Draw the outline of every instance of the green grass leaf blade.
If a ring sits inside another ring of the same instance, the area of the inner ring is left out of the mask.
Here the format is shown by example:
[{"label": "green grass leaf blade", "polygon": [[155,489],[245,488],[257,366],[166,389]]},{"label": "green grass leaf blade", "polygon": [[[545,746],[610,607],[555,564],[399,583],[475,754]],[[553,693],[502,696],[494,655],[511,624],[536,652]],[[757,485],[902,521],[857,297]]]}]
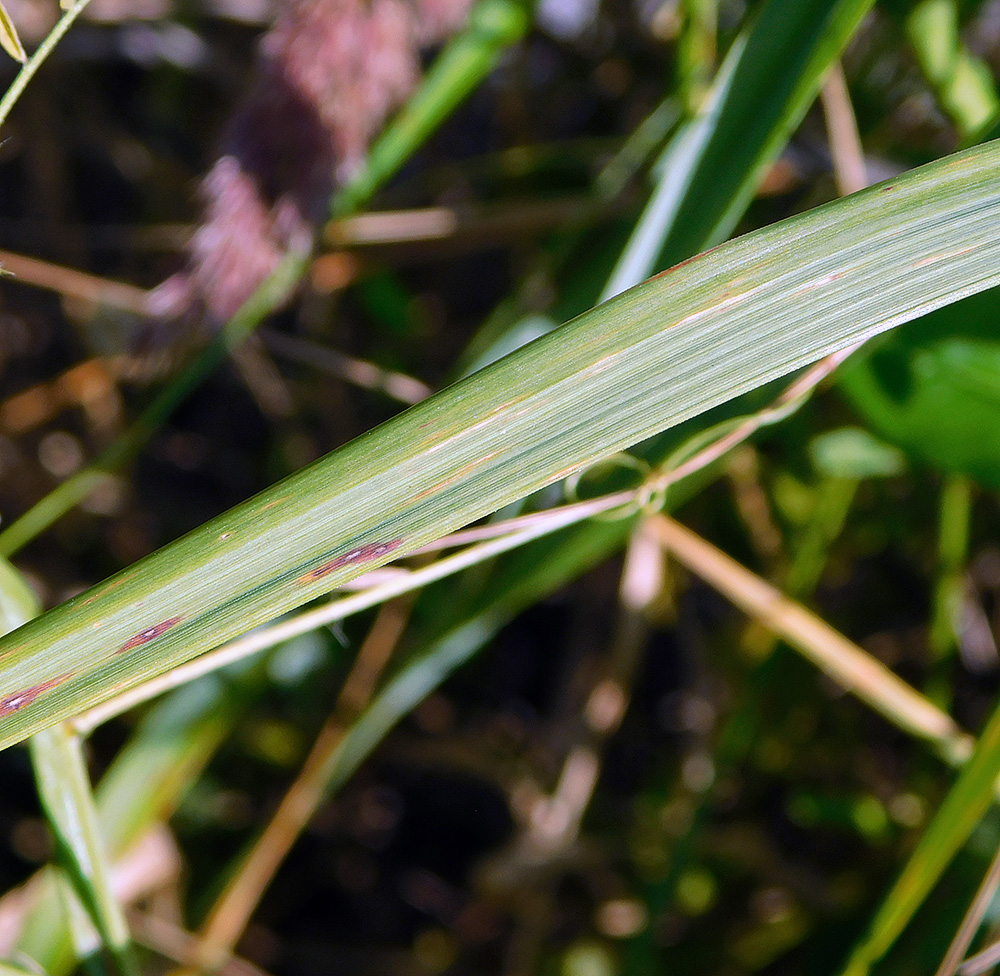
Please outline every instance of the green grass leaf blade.
[{"label": "green grass leaf blade", "polygon": [[1000,281],[1000,243],[995,232],[1000,211],[1000,145],[994,143],[945,159],[890,182],[728,243],[637,287],[437,395],[0,641],[0,745],[7,745],[336,587],[345,581],[603,457],[845,346]]},{"label": "green grass leaf blade", "polygon": [[1000,774],[1000,708],[996,708],[979,738],[972,756],[936,813],[895,884],[873,920],[868,935],[855,949],[843,972],[843,976],[865,976],[874,964],[885,955],[929,893],[995,797],[995,785]]},{"label": "green grass leaf blade", "polygon": [[[112,891],[109,866],[104,848],[79,736],[60,723],[31,737],[29,745],[41,802],[54,837],[58,860],[69,882],[71,896],[79,901],[114,961],[116,972],[124,974],[138,974],[130,949],[130,938],[123,912]],[[78,954],[84,957],[87,953],[83,947],[77,946]]]},{"label": "green grass leaf blade", "polygon": [[276,308],[300,279],[309,257],[303,252],[290,252],[212,341],[155,398],[123,435],[119,437],[93,462],[62,482],[10,525],[0,532],[0,556],[9,557],[87,497],[115,471],[130,461],[180,404],[184,402],[226,358],[230,351],[244,341],[268,314]]},{"label": "green grass leaf blade", "polygon": [[522,37],[529,24],[529,8],[520,0],[480,0],[472,9],[467,29],[453,39],[435,61],[417,92],[407,102],[371,148],[363,169],[335,195],[331,205],[331,216],[342,217],[364,205],[381,185],[394,174],[426,139],[474,89],[493,68],[504,51]]},{"label": "green grass leaf blade", "polygon": [[[456,600],[456,585],[449,581],[445,598],[431,587],[423,597],[441,603],[429,616],[428,623],[411,636],[409,643],[419,649],[397,669],[347,731],[338,749],[330,755],[324,771],[327,793],[336,792],[380,744],[393,727],[455,671],[482,650],[510,620],[620,550],[636,524],[635,517],[607,521],[596,520],[567,527],[552,536],[543,537],[500,557],[491,568],[490,583],[469,601]],[[680,483],[671,501],[680,504],[699,489],[707,471]]]},{"label": "green grass leaf blade", "polygon": [[[94,790],[101,833],[112,859],[122,856],[153,826],[166,820],[174,812],[224,738],[267,687],[264,668],[257,666],[228,670],[182,687],[151,708]],[[39,963],[52,976],[71,971],[76,958],[59,904],[51,871],[38,880],[39,888],[17,943],[18,951]]]},{"label": "green grass leaf blade", "polygon": [[[79,736],[62,724],[43,730],[31,738],[29,745],[41,804],[55,841],[66,884],[64,892],[67,899],[77,901],[86,911],[80,914],[74,906],[69,909],[74,920],[71,926],[78,935],[79,955],[87,954],[93,941],[89,926],[92,921],[103,943],[116,961],[118,973],[135,973],[129,948],[129,936],[123,913],[111,890],[109,869],[101,840],[97,816]],[[10,632],[41,612],[38,601],[22,577],[6,560],[0,559],[0,628]]]},{"label": "green grass leaf blade", "polygon": [[661,178],[602,295],[607,298],[638,282],[654,270],[683,259],[728,237],[745,211],[768,164],[776,157],[814,100],[827,70],[842,50],[873,3],[869,0],[768,0],[751,26],[737,38],[720,68],[700,114],[690,121],[671,141],[657,167]]}]

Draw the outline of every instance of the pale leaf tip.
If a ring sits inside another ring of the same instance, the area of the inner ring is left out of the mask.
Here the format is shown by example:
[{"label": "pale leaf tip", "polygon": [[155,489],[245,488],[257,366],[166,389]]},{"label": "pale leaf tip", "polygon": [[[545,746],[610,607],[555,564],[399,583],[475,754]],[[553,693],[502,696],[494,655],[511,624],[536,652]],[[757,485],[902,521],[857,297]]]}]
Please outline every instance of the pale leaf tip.
[{"label": "pale leaf tip", "polygon": [[14,24],[1,1],[0,3],[0,46],[13,58],[23,64],[26,60],[26,55]]}]

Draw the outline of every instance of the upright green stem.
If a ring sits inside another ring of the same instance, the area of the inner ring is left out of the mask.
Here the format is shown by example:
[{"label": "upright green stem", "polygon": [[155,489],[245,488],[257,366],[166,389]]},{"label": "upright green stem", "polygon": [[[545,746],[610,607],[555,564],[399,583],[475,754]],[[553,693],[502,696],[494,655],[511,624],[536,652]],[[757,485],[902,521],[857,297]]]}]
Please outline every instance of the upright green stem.
[{"label": "upright green stem", "polygon": [[10,112],[31,79],[69,28],[90,2],[90,0],[77,0],[74,4],[66,11],[33,54],[23,66],[8,90],[0,101],[0,128],[4,124]]},{"label": "upright green stem", "polygon": [[946,478],[941,492],[938,537],[938,571],[934,595],[933,612],[928,635],[928,648],[933,672],[927,691],[935,702],[947,707],[951,693],[951,683],[946,676],[947,664],[958,646],[964,597],[964,572],[968,558],[969,530],[972,502],[972,487],[968,479],[961,475],[953,474]]}]

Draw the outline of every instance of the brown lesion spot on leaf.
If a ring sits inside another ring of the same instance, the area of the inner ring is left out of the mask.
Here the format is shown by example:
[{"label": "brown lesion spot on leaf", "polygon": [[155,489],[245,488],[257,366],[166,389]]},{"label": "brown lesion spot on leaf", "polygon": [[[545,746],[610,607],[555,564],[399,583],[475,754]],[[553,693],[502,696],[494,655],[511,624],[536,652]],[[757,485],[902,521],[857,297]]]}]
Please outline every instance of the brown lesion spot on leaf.
[{"label": "brown lesion spot on leaf", "polygon": [[68,672],[49,680],[29,687],[0,698],[0,718],[10,715],[31,704],[42,694],[64,682],[73,676],[75,672]]},{"label": "brown lesion spot on leaf", "polygon": [[146,644],[160,636],[181,621],[181,616],[175,616],[149,627],[128,639],[116,652],[120,654]]},{"label": "brown lesion spot on leaf", "polygon": [[296,582],[300,584],[311,582],[323,578],[336,570],[352,564],[374,560],[399,548],[403,543],[404,539],[398,538],[387,542],[366,544],[346,552],[298,577]]}]

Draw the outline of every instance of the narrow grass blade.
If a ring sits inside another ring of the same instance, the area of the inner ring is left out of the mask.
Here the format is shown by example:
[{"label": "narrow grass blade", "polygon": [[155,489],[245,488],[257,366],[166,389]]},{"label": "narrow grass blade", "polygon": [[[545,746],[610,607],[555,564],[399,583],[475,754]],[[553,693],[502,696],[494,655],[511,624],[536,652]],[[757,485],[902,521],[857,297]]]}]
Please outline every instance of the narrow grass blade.
[{"label": "narrow grass blade", "polygon": [[[54,837],[58,861],[69,881],[69,896],[78,899],[114,962],[114,971],[128,976],[138,973],[130,948],[130,938],[122,910],[112,891],[109,866],[100,832],[79,736],[61,724],[37,733],[29,742],[42,807]],[[86,958],[88,946],[77,945],[77,954]]]},{"label": "narrow grass blade", "polygon": [[20,71],[0,100],[0,128],[5,122],[10,112],[21,96],[27,85],[77,18],[89,4],[90,0],[76,0],[69,6],[63,7],[64,13],[29,59],[25,61]]},{"label": "narrow grass blade", "polygon": [[[103,944],[114,958],[118,973],[137,973],[130,954],[128,932],[121,909],[111,892],[110,876],[79,737],[64,724],[59,724],[33,735],[29,743],[40,802],[56,844],[58,860],[65,874],[65,898],[79,903],[86,911],[78,912],[76,906],[67,906],[76,921],[72,928],[81,935],[77,942],[80,956],[95,951]],[[40,610],[37,600],[23,579],[6,560],[0,560],[0,629],[10,631],[37,615]],[[95,943],[90,928],[92,922],[99,936]]]},{"label": "narrow grass blade", "polygon": [[379,187],[389,179],[438,126],[495,66],[502,53],[523,35],[529,23],[528,6],[521,0],[480,0],[472,9],[467,29],[451,41],[435,62],[415,95],[408,101],[371,148],[363,170],[335,195],[331,208],[332,217],[341,217],[365,204]]},{"label": "narrow grass blade", "polygon": [[6,745],[187,659],[382,564],[622,448],[801,366],[1000,280],[1000,184],[996,177],[1000,146],[994,143],[945,159],[890,182],[728,243],[637,287],[439,394],[0,641],[0,746]]},{"label": "narrow grass blade", "polygon": [[[746,210],[766,166],[776,157],[813,99],[825,75],[871,4],[868,0],[767,0],[747,27],[737,36],[694,117],[679,126],[654,167],[655,187],[642,215],[620,254],[577,261],[576,272],[562,292],[560,307],[564,316],[576,314],[593,301],[609,299],[642,280],[657,267],[687,258],[729,235]],[[503,311],[498,319],[506,324],[506,335],[498,337],[495,323],[475,344],[473,361],[481,361],[486,341],[506,351],[554,327],[535,312],[511,324]],[[607,278],[602,290],[593,284]]]},{"label": "narrow grass blade", "polygon": [[[905,332],[876,343],[855,358],[840,372],[839,386],[872,427],[912,453],[948,470],[972,475],[978,482],[1000,486],[1000,438],[996,420],[1000,415],[1000,345],[995,327],[1000,294],[994,289],[932,314]],[[1000,98],[988,68],[967,49],[961,35],[956,0],[921,0],[907,14],[904,26],[922,69],[936,92],[939,103],[968,142],[1000,136]],[[966,419],[973,411],[980,421],[971,428]]]},{"label": "narrow grass blade", "polygon": [[684,0],[682,7],[684,14],[684,25],[678,40],[678,66],[679,86],[685,103],[689,106],[696,106],[704,96],[708,87],[716,53],[716,38],[718,23],[718,0]]},{"label": "narrow grass blade", "polygon": [[290,253],[213,340],[198,355],[150,404],[122,436],[118,437],[96,460],[65,480],[9,526],[0,532],[0,556],[10,556],[88,496],[114,472],[128,463],[177,407],[221,364],[232,349],[238,346],[287,295],[301,276],[307,264],[307,254]]},{"label": "narrow grass blade", "polygon": [[865,976],[894,943],[968,837],[994,798],[994,786],[1000,773],[1000,708],[996,708],[978,740],[973,754],[924,833],[917,847],[872,922],[869,933],[853,952],[843,972],[843,976]]},{"label": "narrow grass blade", "polygon": [[[124,855],[147,831],[170,816],[197,779],[201,771],[240,716],[247,712],[267,685],[262,667],[251,667],[210,675],[173,693],[150,710],[98,784],[95,793],[100,829],[112,859]],[[58,902],[58,894],[49,872],[21,929],[17,951],[38,962],[49,976],[70,972],[76,959]]]},{"label": "narrow grass blade", "polygon": [[872,0],[768,0],[750,27],[735,40],[699,113],[671,141],[658,164],[659,182],[602,295],[605,299],[633,285],[654,270],[683,259],[728,237],[747,208],[766,166],[776,157],[814,100],[828,68],[834,62],[872,4]]},{"label": "narrow grass blade", "polygon": [[[509,553],[492,568],[488,584],[466,599],[457,596],[455,585],[449,585],[446,593],[430,588],[422,597],[434,606],[426,624],[410,636],[409,644],[419,650],[400,666],[354,722],[324,768],[327,793],[338,790],[400,720],[459,668],[483,649],[509,620],[604,560],[620,549],[636,525],[634,517],[607,522],[596,521],[575,525]],[[701,488],[699,477],[692,477],[680,485],[672,500],[680,503]]]}]

